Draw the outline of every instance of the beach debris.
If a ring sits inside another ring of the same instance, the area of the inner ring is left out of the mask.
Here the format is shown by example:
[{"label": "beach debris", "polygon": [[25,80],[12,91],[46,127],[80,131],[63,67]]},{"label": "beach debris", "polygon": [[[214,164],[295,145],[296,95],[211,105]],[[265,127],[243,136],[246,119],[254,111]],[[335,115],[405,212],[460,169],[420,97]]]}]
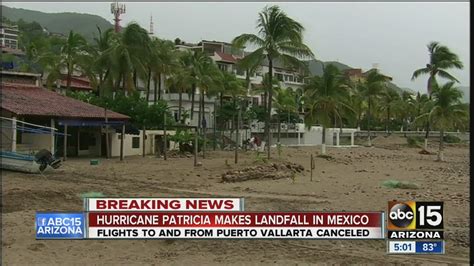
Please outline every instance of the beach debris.
[{"label": "beach debris", "polygon": [[423,150],[419,151],[419,154],[426,155],[432,155],[437,154],[432,152],[425,150],[427,149],[421,149]]},{"label": "beach debris", "polygon": [[408,181],[390,180],[387,180],[383,182],[383,185],[388,188],[392,188],[407,189],[417,189],[420,187],[416,184]]},{"label": "beach debris", "polygon": [[262,165],[248,167],[238,170],[234,170],[228,171],[222,175],[222,182],[240,182],[249,180],[262,179],[279,179],[288,178],[294,180],[296,173],[300,173],[304,171],[304,167],[299,164],[288,162],[282,162],[278,163],[273,163]]}]

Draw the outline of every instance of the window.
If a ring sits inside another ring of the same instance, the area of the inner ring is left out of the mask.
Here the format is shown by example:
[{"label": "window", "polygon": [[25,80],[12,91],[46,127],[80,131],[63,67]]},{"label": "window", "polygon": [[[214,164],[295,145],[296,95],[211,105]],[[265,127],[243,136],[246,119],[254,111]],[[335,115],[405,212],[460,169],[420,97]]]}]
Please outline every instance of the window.
[{"label": "window", "polygon": [[133,137],[132,140],[132,147],[133,149],[140,148],[140,137]]}]

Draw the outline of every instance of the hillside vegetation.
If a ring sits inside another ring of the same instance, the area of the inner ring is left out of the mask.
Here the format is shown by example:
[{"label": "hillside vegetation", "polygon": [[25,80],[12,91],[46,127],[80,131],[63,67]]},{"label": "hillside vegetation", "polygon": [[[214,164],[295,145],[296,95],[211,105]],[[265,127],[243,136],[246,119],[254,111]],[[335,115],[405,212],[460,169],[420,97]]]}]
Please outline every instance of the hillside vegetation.
[{"label": "hillside vegetation", "polygon": [[15,22],[21,19],[26,22],[31,22],[36,21],[48,31],[54,33],[59,33],[67,35],[71,29],[84,36],[88,40],[92,40],[97,34],[97,26],[104,30],[113,27],[112,23],[101,17],[96,15],[76,13],[69,12],[61,13],[46,13],[38,11],[16,8],[12,8],[2,5],[2,16],[11,21]]}]

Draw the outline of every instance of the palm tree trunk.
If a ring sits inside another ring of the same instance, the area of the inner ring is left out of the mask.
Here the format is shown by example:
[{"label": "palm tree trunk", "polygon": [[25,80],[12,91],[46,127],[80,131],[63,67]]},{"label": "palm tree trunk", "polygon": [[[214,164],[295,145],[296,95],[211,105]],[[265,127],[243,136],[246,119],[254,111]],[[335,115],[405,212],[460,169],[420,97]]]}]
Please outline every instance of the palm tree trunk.
[{"label": "palm tree trunk", "polygon": [[272,94],[273,88],[272,88],[273,68],[273,63],[272,58],[268,58],[269,62],[269,80],[267,109],[267,119],[266,123],[267,133],[267,158],[270,159],[271,157],[270,151],[271,143],[271,139],[270,126],[271,118],[272,98]]},{"label": "palm tree trunk", "polygon": [[371,115],[371,98],[369,95],[368,102],[368,115],[367,119],[368,133],[368,146],[372,146],[371,139],[370,121]]},{"label": "palm tree trunk", "polygon": [[192,84],[191,97],[191,109],[190,118],[192,122],[194,115],[194,103],[195,99],[196,87],[195,83]]},{"label": "palm tree trunk", "polygon": [[[436,82],[435,78],[434,77],[435,73],[431,73],[429,78],[428,81],[427,88],[429,100],[431,101],[432,98],[431,95],[433,87],[433,86]],[[424,142],[424,149],[427,150],[428,148],[428,141],[430,129],[430,123],[429,118],[426,124],[426,130]]]},{"label": "palm tree trunk", "polygon": [[[161,77],[161,73],[158,73],[158,80],[157,78],[158,84],[158,100],[161,100],[161,90],[162,92],[161,83],[162,78]],[[157,102],[155,97],[155,101],[154,104],[158,103]]]},{"label": "palm tree trunk", "polygon": [[444,161],[444,137],[443,139],[444,133],[444,129],[440,129],[439,149],[438,154],[438,161]]},{"label": "palm tree trunk", "polygon": [[279,118],[278,120],[278,128],[277,141],[278,145],[280,142],[281,127],[281,122]]},{"label": "palm tree trunk", "polygon": [[133,83],[135,88],[137,87],[138,83],[137,84],[138,80],[137,76],[137,72],[138,71],[134,70],[133,75]]},{"label": "palm tree trunk", "polygon": [[158,81],[156,75],[155,75],[153,79],[154,81],[154,96],[153,101],[155,105],[157,101],[158,85]]},{"label": "palm tree trunk", "polygon": [[71,82],[72,70],[68,69],[70,68],[68,66],[67,78],[67,82],[66,89],[69,90],[70,88]]},{"label": "palm tree trunk", "polygon": [[321,150],[321,154],[324,155],[326,154],[326,146],[325,142],[326,136],[326,131],[325,133],[326,129],[324,125],[322,127],[322,141]]},{"label": "palm tree trunk", "polygon": [[127,85],[126,86],[127,82],[127,75],[125,72],[123,76],[122,75],[123,81],[122,79],[123,90],[125,93],[126,89]]},{"label": "palm tree trunk", "polygon": [[428,148],[428,142],[430,127],[429,121],[427,121],[425,125],[426,125],[425,128],[425,132],[424,145],[424,149],[427,150]]},{"label": "palm tree trunk", "polygon": [[179,92],[178,107],[178,122],[181,123],[181,116],[182,100],[182,91],[180,88]]},{"label": "palm tree trunk", "polygon": [[202,127],[201,128],[202,116],[201,118],[203,110],[201,109],[202,107],[201,100],[202,102],[202,90],[201,90],[199,95],[198,106],[198,123],[197,121],[199,131],[201,135],[201,131]]},{"label": "palm tree trunk", "polygon": [[386,130],[386,133],[389,133],[389,128],[390,112],[390,107],[387,107],[387,117],[385,126]]},{"label": "palm tree trunk", "polygon": [[105,95],[104,89],[103,86],[104,88],[104,83],[105,83],[108,77],[110,72],[110,68],[108,68],[105,74],[101,80],[100,79],[99,86],[99,96],[102,97]]},{"label": "palm tree trunk", "polygon": [[151,79],[151,70],[149,67],[148,70],[147,84],[146,93],[146,101],[148,105],[150,93]]}]

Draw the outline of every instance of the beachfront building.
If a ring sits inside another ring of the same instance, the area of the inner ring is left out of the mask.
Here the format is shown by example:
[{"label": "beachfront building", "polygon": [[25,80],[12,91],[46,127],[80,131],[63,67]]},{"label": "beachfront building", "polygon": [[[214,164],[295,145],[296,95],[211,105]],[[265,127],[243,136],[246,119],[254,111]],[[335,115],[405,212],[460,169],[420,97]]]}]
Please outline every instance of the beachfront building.
[{"label": "beachfront building", "polygon": [[2,48],[5,47],[16,50],[18,50],[18,37],[19,33],[18,26],[16,25],[14,26],[1,23],[0,28],[0,40]]},{"label": "beachfront building", "polygon": [[[21,84],[2,83],[1,98],[1,116],[11,120],[12,124],[4,130],[2,128],[2,150],[8,150],[32,154],[42,149],[47,149],[57,156],[66,157],[73,156],[98,156],[105,155],[105,115],[107,115],[109,133],[120,131],[130,117],[109,110],[105,112],[103,108],[86,103],[38,86]],[[69,136],[56,136],[52,131],[50,135],[19,132],[14,125],[16,120],[39,125],[56,128],[61,132]],[[111,151],[121,147],[111,145]]]}]

